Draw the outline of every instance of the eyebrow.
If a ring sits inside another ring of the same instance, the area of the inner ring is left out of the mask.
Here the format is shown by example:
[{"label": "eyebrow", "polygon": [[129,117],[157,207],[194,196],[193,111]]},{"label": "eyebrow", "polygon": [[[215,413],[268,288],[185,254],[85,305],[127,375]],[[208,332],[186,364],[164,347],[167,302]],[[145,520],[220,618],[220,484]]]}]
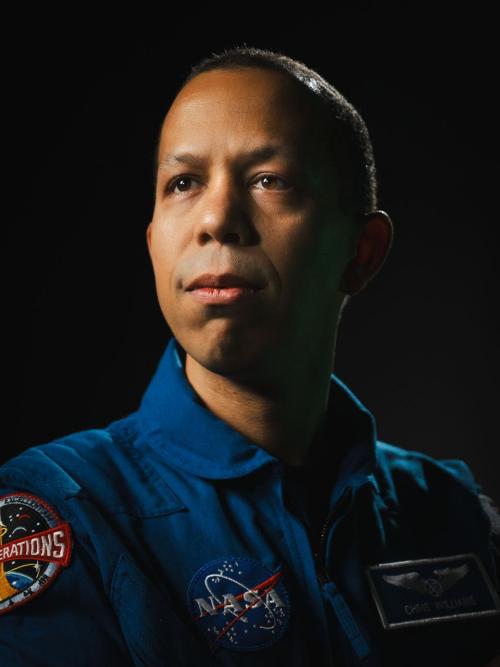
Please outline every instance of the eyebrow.
[{"label": "eyebrow", "polygon": [[[297,159],[297,152],[295,148],[284,145],[278,145],[268,144],[256,148],[241,154],[237,157],[237,162],[245,165],[249,165],[275,157],[284,157],[288,159]],[[195,155],[190,152],[184,152],[179,154],[174,154],[168,153],[164,155],[158,165],[158,169],[170,166],[175,166],[179,164],[187,164],[196,167],[200,167],[204,165],[206,161],[204,157]]]}]

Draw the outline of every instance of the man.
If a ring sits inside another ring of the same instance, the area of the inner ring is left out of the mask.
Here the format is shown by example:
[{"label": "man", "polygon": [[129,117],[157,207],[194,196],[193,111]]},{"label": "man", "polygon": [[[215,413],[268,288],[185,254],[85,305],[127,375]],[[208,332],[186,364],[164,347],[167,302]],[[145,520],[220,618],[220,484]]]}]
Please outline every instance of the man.
[{"label": "man", "polygon": [[1,499],[0,664],[10,665],[409,665],[486,665],[500,653],[496,513],[462,460],[442,461],[377,440],[374,416],[333,372],[337,331],[343,306],[378,273],[391,247],[393,230],[389,215],[377,208],[375,170],[368,133],[357,111],[317,73],[281,54],[244,47],[213,56],[194,69],[168,109],[159,136],[155,209],[146,234],[160,306],[173,335],[137,411],[102,428],[85,430],[27,450],[0,468]]}]

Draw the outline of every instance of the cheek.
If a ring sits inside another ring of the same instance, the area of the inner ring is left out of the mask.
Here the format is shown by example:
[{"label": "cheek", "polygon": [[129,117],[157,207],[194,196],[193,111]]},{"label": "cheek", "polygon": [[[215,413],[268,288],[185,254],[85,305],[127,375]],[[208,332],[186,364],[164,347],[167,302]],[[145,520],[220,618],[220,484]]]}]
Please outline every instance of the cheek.
[{"label": "cheek", "polygon": [[153,265],[158,272],[164,273],[173,269],[181,252],[181,246],[183,240],[179,233],[180,225],[174,221],[167,221],[158,211],[155,216],[151,232],[151,253]]},{"label": "cheek", "polygon": [[159,227],[152,230],[151,237],[151,258],[155,279],[158,296],[161,301],[168,300],[174,288],[173,279],[175,264],[178,251],[173,238],[162,228]]},{"label": "cheek", "polygon": [[312,217],[306,220],[298,217],[288,221],[288,224],[279,227],[270,234],[268,240],[269,253],[280,277],[287,288],[307,293],[312,289],[317,292],[319,283],[325,291],[330,291],[336,287],[344,267],[347,244],[345,232],[342,226],[333,220],[319,219]]},{"label": "cheek", "polygon": [[165,223],[160,220],[154,223],[151,233],[151,245],[153,261],[158,262],[169,255],[173,246],[175,246],[175,239],[174,239],[172,226]]}]

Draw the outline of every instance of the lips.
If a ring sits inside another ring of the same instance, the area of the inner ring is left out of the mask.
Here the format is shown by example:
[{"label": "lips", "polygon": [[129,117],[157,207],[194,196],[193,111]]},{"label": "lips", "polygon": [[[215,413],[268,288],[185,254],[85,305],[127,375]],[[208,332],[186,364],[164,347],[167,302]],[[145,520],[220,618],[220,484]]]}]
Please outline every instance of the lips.
[{"label": "lips", "polygon": [[205,273],[197,277],[186,286],[186,291],[190,291],[201,288],[222,288],[243,287],[255,289],[262,289],[264,286],[261,281],[256,280],[231,273],[226,273],[218,275]]},{"label": "lips", "polygon": [[258,291],[256,288],[237,286],[239,287],[224,287],[220,288],[204,287],[198,287],[192,290],[187,291],[187,294],[200,304],[207,306],[234,306],[238,304],[248,304],[250,300],[254,299]]}]

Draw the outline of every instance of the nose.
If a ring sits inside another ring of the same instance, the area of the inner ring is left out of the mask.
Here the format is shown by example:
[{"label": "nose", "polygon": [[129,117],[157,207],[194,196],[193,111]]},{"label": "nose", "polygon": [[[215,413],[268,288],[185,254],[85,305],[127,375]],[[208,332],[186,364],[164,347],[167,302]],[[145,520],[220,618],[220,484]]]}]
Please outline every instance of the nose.
[{"label": "nose", "polygon": [[201,202],[200,212],[195,235],[199,244],[204,244],[213,238],[220,243],[233,243],[239,245],[247,245],[251,243],[255,234],[251,223],[247,198],[248,194],[243,187],[233,176],[226,174],[213,179],[209,184]]}]

